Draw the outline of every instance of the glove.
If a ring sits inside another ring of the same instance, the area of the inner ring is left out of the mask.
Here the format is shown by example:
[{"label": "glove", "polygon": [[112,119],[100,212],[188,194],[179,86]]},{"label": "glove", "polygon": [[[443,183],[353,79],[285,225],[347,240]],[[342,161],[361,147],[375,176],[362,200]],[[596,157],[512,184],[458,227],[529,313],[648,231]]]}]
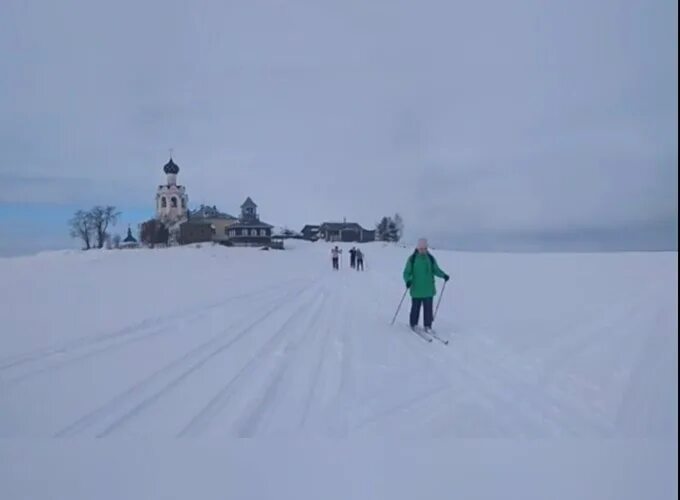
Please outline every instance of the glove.
[{"label": "glove", "polygon": [[408,289],[410,288],[412,283],[410,282],[412,281],[407,281],[406,284],[406,288]]},{"label": "glove", "polygon": [[443,279],[444,279],[445,282],[448,282],[450,278],[450,276],[446,274],[445,274]]}]

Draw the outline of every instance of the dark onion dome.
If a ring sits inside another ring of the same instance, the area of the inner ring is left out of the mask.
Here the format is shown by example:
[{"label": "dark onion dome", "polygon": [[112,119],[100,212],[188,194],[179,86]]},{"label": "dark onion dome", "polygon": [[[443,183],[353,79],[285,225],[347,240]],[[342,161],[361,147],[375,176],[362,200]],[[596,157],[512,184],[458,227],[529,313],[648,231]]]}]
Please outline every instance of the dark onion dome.
[{"label": "dark onion dome", "polygon": [[163,167],[164,172],[167,174],[178,174],[179,170],[178,164],[177,166],[172,159],[171,157],[167,164]]}]

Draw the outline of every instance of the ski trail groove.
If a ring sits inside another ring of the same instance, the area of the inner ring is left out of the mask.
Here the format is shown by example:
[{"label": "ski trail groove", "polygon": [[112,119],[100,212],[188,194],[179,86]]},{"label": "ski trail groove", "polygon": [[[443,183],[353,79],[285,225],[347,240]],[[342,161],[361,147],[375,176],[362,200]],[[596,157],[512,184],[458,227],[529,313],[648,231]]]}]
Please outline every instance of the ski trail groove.
[{"label": "ski trail groove", "polygon": [[328,299],[326,291],[322,295],[319,303],[305,321],[306,325],[300,338],[286,343],[285,350],[286,354],[275,369],[274,374],[269,376],[269,382],[264,393],[255,406],[240,422],[236,429],[236,436],[241,437],[253,437],[268,413],[276,410],[275,401],[278,396],[281,387],[290,386],[290,382],[286,383],[285,379],[291,367],[304,365],[304,361],[298,365],[297,360],[308,341],[311,334],[317,331],[315,327],[318,323]]},{"label": "ski trail groove", "polygon": [[186,370],[173,379],[159,390],[137,404],[130,410],[118,418],[101,432],[96,437],[105,437],[119,430],[130,420],[140,414],[164,395],[176,387],[187,378],[202,367],[206,363],[229,348],[249,333],[257,328],[259,324],[278,310],[288,302],[284,300],[283,305],[276,307],[257,320],[251,323],[234,338],[218,348],[205,357],[197,361]]},{"label": "ski trail groove", "polygon": [[[584,430],[589,431],[595,430],[600,435],[604,436],[610,433],[610,426],[593,418],[592,412],[584,411],[565,399],[558,399],[546,392],[545,388],[537,384],[532,384],[521,379],[521,372],[511,369],[489,356],[489,345],[485,351],[478,353],[476,359],[479,364],[474,376],[479,380],[484,380],[488,386],[495,386],[498,393],[508,395],[505,399],[524,412],[533,416],[534,421],[550,424],[555,435],[567,434],[574,437],[581,436]],[[515,360],[517,365],[521,360]]]},{"label": "ski trail groove", "polygon": [[[451,385],[458,383],[459,386],[466,386],[470,391],[472,387],[477,396],[481,396],[494,407],[503,407],[504,403],[498,395],[468,383],[466,384],[462,379],[461,374],[470,381],[472,375],[462,368],[461,359],[457,360],[457,371],[454,378],[450,375],[446,369],[442,370],[434,359],[431,344],[424,344],[415,337],[411,338],[410,332],[406,331],[402,335],[398,335],[399,340],[406,348],[411,350],[428,363],[437,376],[446,381]],[[519,425],[516,423],[518,419],[516,415],[511,415],[507,412],[499,411],[496,424],[503,433],[511,434],[516,428],[524,428],[527,422],[526,420]],[[408,408],[408,406],[404,406],[401,408]],[[515,421],[510,421],[511,417]]]},{"label": "ski trail groove", "polygon": [[298,314],[309,308],[309,304],[315,300],[315,296],[308,300],[304,301],[296,307],[295,313],[287,319],[284,323],[264,345],[260,349],[250,361],[244,365],[238,373],[209,401],[207,405],[192,418],[178,434],[178,437],[191,437],[199,435],[207,429],[212,421],[217,417],[228,403],[235,385],[246,375],[256,367],[264,355],[275,347],[275,342],[284,336],[289,326],[299,319]]},{"label": "ski trail groove", "polygon": [[328,349],[329,340],[332,334],[333,329],[333,325],[337,324],[340,316],[340,308],[334,308],[332,316],[329,319],[329,324],[326,325],[325,331],[317,357],[318,361],[311,377],[312,383],[309,389],[302,416],[299,427],[304,428],[308,421],[309,415],[311,408],[319,382],[321,371],[324,363],[327,359],[326,357]]},{"label": "ski trail groove", "polygon": [[89,335],[70,340],[66,342],[37,350],[0,359],[0,372],[26,364],[33,363],[57,355],[61,355],[81,348],[85,348],[125,337],[142,332],[149,328],[155,330],[160,327],[164,327],[174,324],[177,320],[198,317],[207,314],[213,310],[228,304],[235,300],[241,300],[248,299],[261,294],[288,288],[292,283],[300,280],[296,279],[279,284],[274,287],[268,287],[232,296],[210,304],[198,306],[182,311],[145,319],[112,332],[99,335]]},{"label": "ski trail groove", "polygon": [[340,296],[338,306],[339,316],[342,322],[337,326],[341,332],[339,341],[340,349],[338,352],[340,366],[339,373],[339,383],[333,404],[328,408],[329,416],[329,424],[328,429],[332,434],[342,436],[346,435],[349,426],[347,413],[349,401],[354,397],[356,392],[355,371],[353,364],[354,354],[351,342],[348,307],[348,299],[349,295],[345,289]]},{"label": "ski trail groove", "polygon": [[[177,377],[169,382],[162,383],[163,379],[174,371],[181,371],[185,365],[190,364],[189,368],[180,372],[179,377],[185,378],[198,368],[197,364],[202,364],[223,351],[235,342],[239,340],[262,321],[263,321],[286,305],[290,292],[286,292],[280,297],[273,301],[267,311],[245,327],[237,330],[236,335],[232,332],[243,321],[235,321],[219,333],[162,367],[113,398],[107,403],[81,417],[55,434],[54,437],[67,437],[79,434],[101,421],[115,415],[116,411],[140,393],[153,389],[154,384],[161,383],[161,389],[141,401],[143,403],[153,398],[158,399],[162,393]],[[229,337],[226,343],[219,346],[206,354],[202,354],[227,337]],[[123,416],[128,414],[133,410],[128,410]],[[141,403],[134,406],[139,407]],[[118,416],[117,420],[123,418]],[[300,291],[304,290],[305,286]]]},{"label": "ski trail groove", "polygon": [[[48,360],[44,366],[39,366],[34,369],[3,381],[1,382],[10,385],[16,384],[39,375],[53,372],[79,362],[101,355],[107,354],[118,349],[128,347],[138,342],[150,340],[160,335],[166,335],[181,334],[185,330],[177,328],[166,333],[167,326],[163,325],[146,332],[137,332],[141,334],[131,337],[127,334],[121,341],[99,347],[98,346],[103,342],[99,342],[84,346],[84,352],[78,352],[76,348],[71,351],[76,351],[72,356],[62,360],[61,359],[51,365]],[[213,308],[209,308],[200,312],[191,314],[191,316],[181,318],[186,322],[194,321],[209,314]],[[264,292],[267,300],[270,295],[277,296],[277,292]],[[94,349],[89,350],[87,349],[94,346]],[[117,336],[114,340],[120,340]]]}]

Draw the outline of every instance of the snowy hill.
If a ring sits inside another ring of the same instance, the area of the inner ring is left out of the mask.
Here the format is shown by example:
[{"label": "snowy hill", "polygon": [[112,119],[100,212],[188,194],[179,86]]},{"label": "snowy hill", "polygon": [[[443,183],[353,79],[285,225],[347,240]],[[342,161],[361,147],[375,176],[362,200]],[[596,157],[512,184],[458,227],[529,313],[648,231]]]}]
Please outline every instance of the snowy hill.
[{"label": "snowy hill", "polygon": [[258,436],[281,435],[353,436],[368,435],[488,437],[677,437],[677,253],[601,254],[475,254],[435,251],[440,264],[451,276],[435,327],[451,344],[425,343],[406,328],[407,305],[394,328],[388,325],[403,291],[401,272],[410,250],[378,244],[365,245],[366,272],[331,271],[328,245],[291,241],[292,249],[284,252],[218,247],[47,253],[32,257],[0,259],[2,335],[0,341],[0,435],[5,437],[74,436]]}]

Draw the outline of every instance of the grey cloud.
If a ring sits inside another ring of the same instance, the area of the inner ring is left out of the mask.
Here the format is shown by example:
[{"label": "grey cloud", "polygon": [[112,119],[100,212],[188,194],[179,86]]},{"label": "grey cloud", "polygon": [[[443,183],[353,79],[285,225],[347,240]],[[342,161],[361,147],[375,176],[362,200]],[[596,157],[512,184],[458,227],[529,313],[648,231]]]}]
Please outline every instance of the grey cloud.
[{"label": "grey cloud", "polygon": [[[192,203],[211,202],[233,212],[247,194],[254,197],[271,223],[295,225],[347,216],[369,225],[384,213],[403,212],[410,235],[466,236],[484,246],[534,248],[541,233],[547,246],[555,246],[556,233],[597,243],[597,230],[607,242],[631,226],[646,226],[672,239],[671,221],[677,221],[677,80],[677,4],[665,1],[603,0],[491,2],[400,1],[321,3],[309,0],[293,2],[208,2],[190,6],[184,2],[24,2],[5,0],[0,7],[0,142],[4,155],[0,175],[10,187],[0,201],[58,202],[67,198],[139,206],[151,204],[168,148],[173,147]],[[639,246],[646,232],[642,229],[630,237],[630,246]]]}]

